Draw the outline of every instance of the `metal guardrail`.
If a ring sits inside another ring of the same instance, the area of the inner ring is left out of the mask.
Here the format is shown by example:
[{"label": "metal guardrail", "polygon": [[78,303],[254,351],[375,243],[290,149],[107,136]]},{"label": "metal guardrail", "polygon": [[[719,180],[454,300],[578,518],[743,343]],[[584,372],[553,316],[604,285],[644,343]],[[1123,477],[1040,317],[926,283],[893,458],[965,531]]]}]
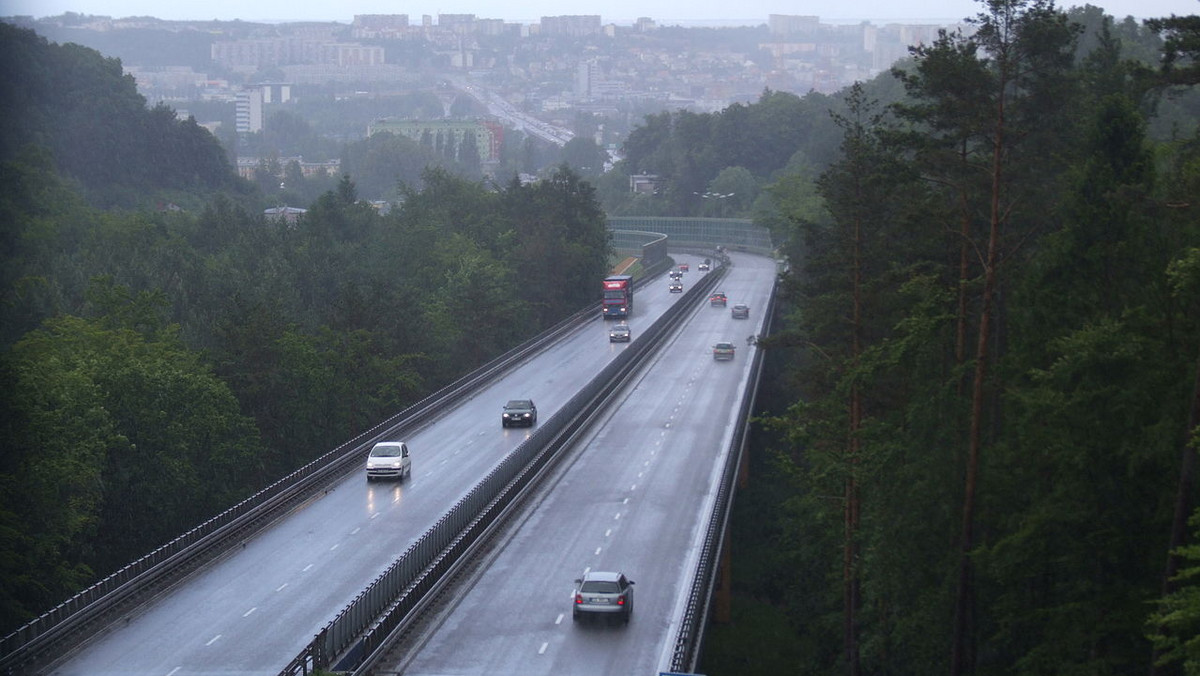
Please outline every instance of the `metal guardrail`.
[{"label": "metal guardrail", "polygon": [[[739,468],[746,444],[746,431],[756,398],[757,385],[760,380],[764,355],[763,350],[756,350],[748,390],[749,396],[744,397],[739,412],[734,437],[731,441],[731,451],[727,456],[714,506],[709,521],[671,658],[669,672],[691,673],[695,670],[700,653],[719,567],[719,561],[728,527]],[[763,334],[769,334],[775,305],[775,287],[773,287],[766,310]]]},{"label": "metal guardrail", "polygon": [[727,271],[723,266],[692,288],[647,330],[544,423],[477,484],[312,639],[310,643],[281,671],[281,676],[307,675],[318,669],[354,670],[387,643],[387,638],[413,620],[429,595],[436,591],[441,581],[472,549],[473,545],[500,519],[510,505],[606,401],[619,384],[660,346],[670,333]]},{"label": "metal guardrail", "polygon": [[477,369],[347,441],[224,511],[99,581],[0,640],[0,673],[15,674],[21,668],[62,647],[76,634],[185,566],[214,557],[226,548],[259,529],[336,478],[358,467],[361,462],[361,452],[376,441],[392,435],[410,433],[429,422],[428,412],[440,409],[463,398],[564,334],[593,319],[596,314],[595,305],[589,305],[541,334],[515,347]]}]

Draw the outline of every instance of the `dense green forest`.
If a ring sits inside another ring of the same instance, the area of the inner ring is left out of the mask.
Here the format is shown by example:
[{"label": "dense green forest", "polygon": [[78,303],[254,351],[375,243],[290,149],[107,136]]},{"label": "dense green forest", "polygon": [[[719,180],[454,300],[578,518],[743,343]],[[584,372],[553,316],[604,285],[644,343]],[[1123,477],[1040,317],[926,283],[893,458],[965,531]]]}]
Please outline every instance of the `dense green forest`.
[{"label": "dense green forest", "polygon": [[[1196,457],[1200,434],[1200,142],[1195,92],[1200,81],[1200,17],[1178,17],[1135,26],[1081,25],[1048,2],[996,0],[986,3],[970,36],[951,32],[917,50],[889,76],[904,95],[888,99],[889,84],[853,86],[832,109],[839,145],[831,163],[766,185],[782,218],[772,221],[792,268],[781,279],[781,327],[764,344],[778,377],[761,394],[773,404],[754,443],[750,488],[738,492],[732,544],[733,622],[713,628],[700,671],[709,674],[1200,674],[1200,522]],[[696,119],[679,113],[653,122],[641,133],[663,135],[651,147],[688,153],[628,154],[627,161],[655,167],[690,193],[686,171],[710,146],[686,141]],[[754,153],[766,172],[783,157]],[[1157,56],[1148,63],[1140,48],[1157,39]],[[771,97],[741,115],[765,114]]]},{"label": "dense green forest", "polygon": [[[383,213],[358,198],[355,183],[342,176],[294,223],[264,217],[261,193],[233,173],[224,153],[208,132],[162,108],[147,108],[118,64],[89,49],[51,44],[29,32],[0,24],[5,63],[0,125],[0,393],[0,635],[9,631],[87,585],[596,299],[597,281],[611,265],[605,218],[591,186],[565,167],[532,184],[485,185],[433,167],[399,196],[402,205]],[[197,208],[158,208],[165,202]]]}]

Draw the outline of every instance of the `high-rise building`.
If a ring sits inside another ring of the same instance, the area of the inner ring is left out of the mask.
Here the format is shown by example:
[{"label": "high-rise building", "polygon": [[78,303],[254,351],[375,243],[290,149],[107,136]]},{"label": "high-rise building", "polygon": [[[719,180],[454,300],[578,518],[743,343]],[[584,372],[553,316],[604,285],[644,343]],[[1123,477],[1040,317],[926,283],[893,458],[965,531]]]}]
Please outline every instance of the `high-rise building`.
[{"label": "high-rise building", "polygon": [[236,132],[241,133],[253,133],[261,131],[263,127],[263,89],[259,87],[250,87],[238,93],[236,101]]}]

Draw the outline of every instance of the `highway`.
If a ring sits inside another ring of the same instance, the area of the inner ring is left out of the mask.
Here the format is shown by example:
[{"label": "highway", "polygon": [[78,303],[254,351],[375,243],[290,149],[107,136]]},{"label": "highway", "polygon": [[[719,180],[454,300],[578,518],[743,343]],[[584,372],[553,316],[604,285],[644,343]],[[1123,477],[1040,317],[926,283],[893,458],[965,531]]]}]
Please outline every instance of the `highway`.
[{"label": "highway", "polygon": [[464,78],[449,78],[454,87],[470,95],[486,108],[489,114],[503,121],[507,125],[560,147],[564,145],[574,137],[574,131],[553,125],[518,110],[500,95],[477,85],[469,84]]},{"label": "highway", "polygon": [[[729,306],[742,301],[752,307],[750,320],[732,320],[729,309],[701,306],[667,348],[627,391],[554,479],[474,583],[444,615],[439,625],[414,641],[417,645],[372,670],[376,675],[435,676],[499,674],[546,675],[652,674],[667,670],[683,602],[717,484],[720,469],[751,368],[747,336],[758,333],[774,276],[774,262],[764,257],[733,254],[734,266],[719,288],[729,295]],[[622,570],[636,583],[632,623],[572,622],[573,580],[587,570]],[[738,346],[735,360],[721,363],[711,359],[711,344],[728,339]],[[665,279],[660,288],[642,295],[667,294]]]},{"label": "highway", "polygon": [[[527,435],[526,429],[500,427],[501,405],[510,398],[533,398],[543,421],[628,344],[608,342],[608,324],[597,318],[457,407],[447,410],[407,440],[413,455],[413,476],[403,483],[367,482],[361,473],[352,474],[225,556],[123,619],[45,672],[63,675],[167,675],[236,674],[274,676],[336,614]],[[665,281],[638,292],[630,323],[635,339],[640,326],[647,326],[681,296],[667,293]],[[694,276],[698,259],[681,256],[677,260],[690,260]]]}]

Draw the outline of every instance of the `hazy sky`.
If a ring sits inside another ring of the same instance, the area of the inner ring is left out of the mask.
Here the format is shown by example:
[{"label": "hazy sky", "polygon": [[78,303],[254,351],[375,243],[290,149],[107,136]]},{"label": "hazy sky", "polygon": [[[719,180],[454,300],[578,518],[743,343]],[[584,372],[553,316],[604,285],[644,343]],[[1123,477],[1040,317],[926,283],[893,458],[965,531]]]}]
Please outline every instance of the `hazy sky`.
[{"label": "hazy sky", "polygon": [[[750,25],[764,23],[769,14],[816,15],[829,22],[849,20],[955,20],[977,14],[984,5],[972,0],[662,0],[648,3],[643,0],[528,0],[521,2],[500,2],[496,0],[421,0],[417,2],[397,2],[393,0],[166,0],[0,0],[0,16],[31,15],[36,17],[53,16],[68,12],[116,17],[147,16],[175,20],[204,20],[291,21],[316,20],[349,23],[355,14],[408,14],[412,23],[419,23],[421,15],[473,14],[477,17],[527,23],[535,22],[542,16],[600,14],[604,23],[628,23],[640,16],[649,16],[661,24],[736,23]],[[1092,0],[1090,4],[1103,7],[1108,14],[1121,18],[1130,15],[1141,18],[1200,13],[1200,0]],[[1086,0],[1059,0],[1060,8],[1086,4]]]}]

